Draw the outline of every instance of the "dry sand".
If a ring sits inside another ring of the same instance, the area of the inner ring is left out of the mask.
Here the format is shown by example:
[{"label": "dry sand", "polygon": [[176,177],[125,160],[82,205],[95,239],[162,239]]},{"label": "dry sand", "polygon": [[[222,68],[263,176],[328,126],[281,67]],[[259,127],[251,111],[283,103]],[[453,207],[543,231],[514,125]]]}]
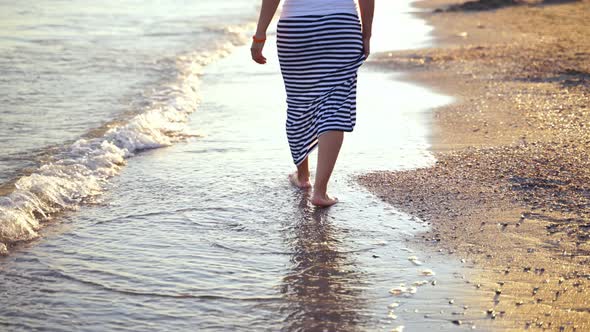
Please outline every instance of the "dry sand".
[{"label": "dry sand", "polygon": [[[482,325],[504,330],[543,329],[562,331],[590,331],[590,1],[526,3],[509,0],[488,0],[463,5],[447,0],[429,0],[418,5],[429,10],[423,16],[436,27],[437,48],[376,55],[374,65],[405,71],[409,80],[420,82],[457,98],[455,103],[432,111],[433,148],[438,160],[434,167],[401,172],[380,172],[360,176],[359,181],[387,202],[430,223],[433,229],[418,240],[425,245],[445,250],[480,267],[484,271],[473,279],[487,301],[478,305],[494,310],[496,318],[482,312]],[[438,7],[446,10],[433,12]]]}]

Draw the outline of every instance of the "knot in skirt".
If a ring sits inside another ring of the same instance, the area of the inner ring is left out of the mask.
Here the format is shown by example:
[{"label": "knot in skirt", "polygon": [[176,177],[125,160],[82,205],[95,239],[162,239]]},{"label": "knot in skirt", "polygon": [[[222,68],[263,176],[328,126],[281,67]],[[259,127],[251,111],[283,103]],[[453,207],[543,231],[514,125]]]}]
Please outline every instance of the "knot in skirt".
[{"label": "knot in skirt", "polygon": [[280,18],[277,27],[277,47],[280,66],[287,97],[287,109],[286,132],[293,160],[297,166],[317,147],[319,136],[328,131],[353,131],[356,121],[356,95],[357,71],[365,60],[360,20],[356,14],[342,13],[343,14],[314,15]]}]

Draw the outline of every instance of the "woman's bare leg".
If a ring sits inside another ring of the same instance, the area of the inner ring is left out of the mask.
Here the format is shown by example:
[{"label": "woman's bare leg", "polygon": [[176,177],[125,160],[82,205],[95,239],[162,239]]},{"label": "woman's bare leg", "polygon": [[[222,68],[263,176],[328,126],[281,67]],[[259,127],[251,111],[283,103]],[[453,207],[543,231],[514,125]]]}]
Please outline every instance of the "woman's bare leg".
[{"label": "woman's bare leg", "polygon": [[327,193],[327,186],[339,153],[343,140],[343,131],[327,131],[319,137],[318,152],[318,157],[314,190],[311,202],[317,206],[325,207],[330,206],[338,202],[337,198],[329,197]]},{"label": "woman's bare leg", "polygon": [[307,189],[311,188],[310,177],[308,162],[308,157],[304,161],[297,166],[297,171],[289,175],[289,179],[292,184],[297,187],[303,189]]}]

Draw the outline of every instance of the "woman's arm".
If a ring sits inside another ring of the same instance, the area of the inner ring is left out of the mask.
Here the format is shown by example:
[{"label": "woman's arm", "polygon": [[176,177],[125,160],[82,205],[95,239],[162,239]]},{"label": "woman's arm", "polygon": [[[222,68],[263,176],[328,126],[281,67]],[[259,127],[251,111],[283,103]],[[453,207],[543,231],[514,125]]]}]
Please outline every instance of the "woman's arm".
[{"label": "woman's arm", "polygon": [[266,63],[266,58],[262,54],[262,50],[264,46],[264,42],[266,39],[266,32],[268,27],[274,16],[280,2],[280,0],[263,0],[262,3],[259,18],[256,32],[254,36],[251,48],[251,52],[252,58],[255,62],[262,64]]},{"label": "woman's arm", "polygon": [[361,14],[362,29],[363,39],[363,45],[364,49],[365,57],[368,57],[370,53],[370,40],[372,33],[372,27],[374,12],[374,0],[359,0],[359,6]]}]

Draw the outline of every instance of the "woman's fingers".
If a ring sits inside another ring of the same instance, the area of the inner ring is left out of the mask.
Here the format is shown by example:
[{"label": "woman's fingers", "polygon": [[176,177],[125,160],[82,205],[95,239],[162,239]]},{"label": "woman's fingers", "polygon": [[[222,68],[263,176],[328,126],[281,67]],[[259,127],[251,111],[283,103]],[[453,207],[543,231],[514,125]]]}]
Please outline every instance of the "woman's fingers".
[{"label": "woman's fingers", "polygon": [[264,43],[254,42],[253,41],[251,48],[251,53],[252,59],[256,62],[260,64],[264,64],[266,63],[266,59],[262,54]]}]

